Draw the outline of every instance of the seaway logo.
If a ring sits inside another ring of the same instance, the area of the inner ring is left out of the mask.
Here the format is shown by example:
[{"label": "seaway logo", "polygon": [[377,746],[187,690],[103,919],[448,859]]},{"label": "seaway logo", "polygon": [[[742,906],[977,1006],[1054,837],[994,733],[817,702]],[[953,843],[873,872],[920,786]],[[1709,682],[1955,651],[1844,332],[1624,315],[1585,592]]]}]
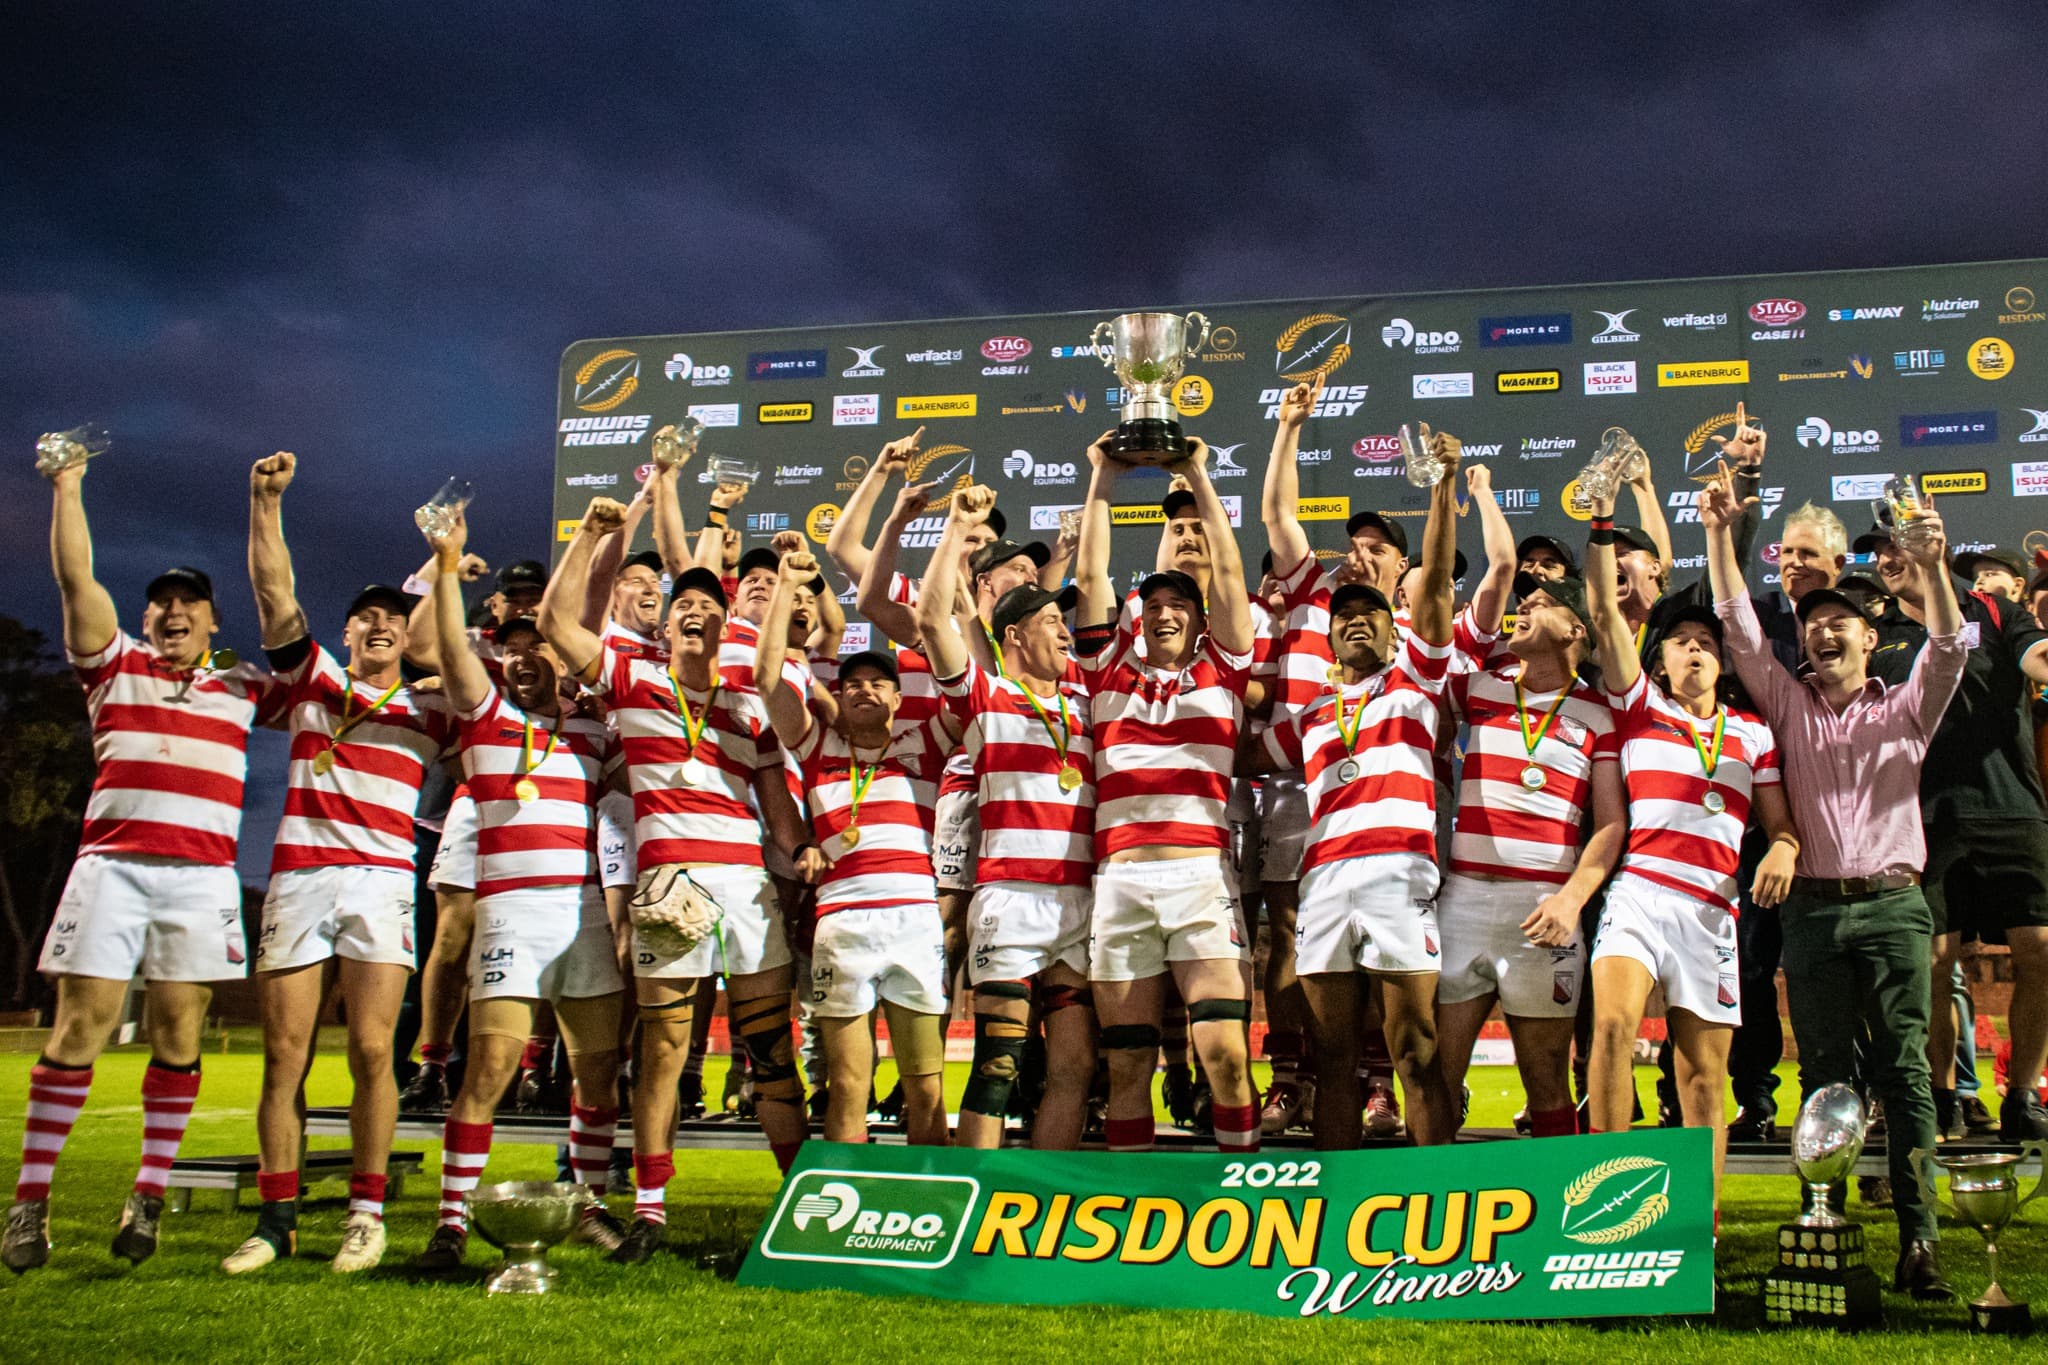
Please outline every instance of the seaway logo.
[{"label": "seaway logo", "polygon": [[952,1261],[979,1193],[979,1182],[968,1177],[816,1169],[802,1172],[788,1182],[760,1243],[762,1254],[773,1259],[831,1262],[916,1269],[938,1269]]}]

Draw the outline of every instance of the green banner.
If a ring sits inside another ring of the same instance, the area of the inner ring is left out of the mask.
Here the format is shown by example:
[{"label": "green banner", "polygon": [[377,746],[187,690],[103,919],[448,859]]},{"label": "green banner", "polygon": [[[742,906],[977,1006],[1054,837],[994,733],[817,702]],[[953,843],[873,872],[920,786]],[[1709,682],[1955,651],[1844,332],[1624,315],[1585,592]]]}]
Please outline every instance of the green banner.
[{"label": "green banner", "polygon": [[1687,1129],[1375,1152],[1276,1152],[1268,1155],[1048,1153],[806,1143],[740,1272],[741,1284],[796,1290],[828,1288],[1015,1304],[1095,1303],[1168,1308],[1233,1308],[1279,1316],[1392,1316],[1427,1319],[1542,1319],[1711,1312],[1714,1302],[1711,1137],[1703,1130]]}]

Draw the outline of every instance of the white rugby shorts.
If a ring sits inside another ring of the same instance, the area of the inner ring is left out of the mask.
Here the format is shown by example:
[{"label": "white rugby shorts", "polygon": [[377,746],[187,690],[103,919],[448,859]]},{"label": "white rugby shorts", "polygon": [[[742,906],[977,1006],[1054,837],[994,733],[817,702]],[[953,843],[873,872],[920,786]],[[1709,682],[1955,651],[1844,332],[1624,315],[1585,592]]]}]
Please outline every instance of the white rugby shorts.
[{"label": "white rugby shorts", "polygon": [[257,971],[287,970],[339,957],[357,961],[415,967],[414,911],[415,879],[411,872],[392,868],[364,866],[330,866],[289,870],[273,876],[264,902],[255,965]]},{"label": "white rugby shorts", "polygon": [[981,830],[978,789],[970,789],[938,796],[935,808],[933,840],[933,865],[936,884],[940,890],[975,891]]},{"label": "white rugby shorts", "polygon": [[723,911],[716,929],[682,957],[663,955],[634,937],[633,954],[635,976],[651,979],[697,979],[714,975],[741,976],[787,965],[791,957],[776,893],[765,869],[756,867],[708,866],[687,869],[687,874]]},{"label": "white rugby shorts", "polygon": [[1367,971],[1391,974],[1438,972],[1440,960],[1435,904],[1439,873],[1432,859],[1413,853],[1384,853],[1343,859],[1311,868],[1301,879],[1296,924],[1296,970],[1299,975]]},{"label": "white rugby shorts", "polygon": [[473,891],[476,885],[478,821],[475,803],[465,789],[452,800],[444,819],[440,841],[429,871],[428,886],[432,890]]},{"label": "white rugby shorts", "polygon": [[470,979],[471,999],[518,998],[553,1001],[607,996],[624,990],[602,890],[591,883],[580,887],[527,888],[494,894],[478,901],[476,928],[471,944]]},{"label": "white rugby shorts", "polygon": [[855,1018],[866,1014],[883,1001],[923,1014],[943,1014],[947,1008],[945,959],[942,922],[935,901],[897,906],[840,909],[819,915],[811,955],[809,1002],[811,1016],[823,1018]]},{"label": "white rugby shorts", "polygon": [[638,877],[634,814],[631,795],[623,792],[607,791],[599,799],[596,806],[596,824],[598,843],[598,868],[601,887],[607,889],[636,887]]},{"label": "white rugby shorts", "polygon": [[161,858],[87,853],[77,859],[68,877],[37,964],[39,972],[127,981],[139,974],[148,981],[206,982],[246,977],[249,969],[242,922],[241,889],[235,868]]},{"label": "white rugby shorts", "polygon": [[1683,1008],[1706,1023],[1735,1025],[1741,1019],[1736,918],[1731,911],[1624,872],[1610,882],[1590,953],[1595,965],[1604,957],[1623,957],[1642,963],[1664,990],[1667,1008]]},{"label": "white rugby shorts", "polygon": [[1086,886],[1056,886],[1020,881],[1005,881],[979,886],[970,905],[968,975],[971,986],[987,981],[1029,980],[1054,963],[1065,964],[1085,976],[1089,967],[1088,946],[1092,901],[1091,889]]},{"label": "white rugby shorts", "polygon": [[1587,959],[1585,944],[1576,929],[1568,945],[1554,948],[1532,944],[1519,927],[1541,901],[1560,888],[1545,882],[1470,877],[1455,872],[1448,875],[1435,905],[1442,949],[1438,1002],[1450,1004],[1496,995],[1504,1014],[1524,1018],[1568,1018],[1576,1015]]},{"label": "white rugby shorts", "polygon": [[1109,981],[1139,980],[1162,974],[1173,961],[1233,960],[1248,964],[1250,951],[1242,910],[1221,855],[1211,854],[1192,858],[1103,863],[1093,881],[1094,907],[1089,956],[1090,979]]}]

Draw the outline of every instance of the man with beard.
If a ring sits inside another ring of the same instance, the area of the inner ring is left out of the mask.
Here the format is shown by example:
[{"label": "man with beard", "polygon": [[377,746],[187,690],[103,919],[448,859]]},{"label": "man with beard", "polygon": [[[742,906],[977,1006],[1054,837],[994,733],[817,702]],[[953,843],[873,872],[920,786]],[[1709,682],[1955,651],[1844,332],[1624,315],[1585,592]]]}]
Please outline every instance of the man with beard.
[{"label": "man with beard", "polygon": [[494,1109],[514,1080],[539,1002],[551,1002],[565,1041],[574,1087],[568,1136],[573,1177],[597,1198],[583,1213],[577,1236],[609,1251],[619,1247],[624,1231],[602,1204],[618,1110],[615,1101],[622,983],[604,902],[595,881],[593,808],[610,740],[604,723],[564,708],[557,660],[530,618],[515,618],[496,628],[502,682],[498,689],[468,647],[454,568],[467,538],[461,518],[446,536],[430,537],[442,569],[435,586],[435,619],[446,694],[460,720],[463,767],[478,814],[477,931],[471,957],[469,1063],[445,1125],[440,1223],[415,1266],[445,1271],[460,1266],[468,1232],[464,1197],[477,1186],[490,1151]]},{"label": "man with beard", "polygon": [[413,819],[424,774],[453,740],[453,725],[441,698],[412,694],[401,674],[411,603],[395,588],[371,584],[353,598],[345,620],[346,667],[312,639],[299,601],[280,514],[283,495],[295,476],[296,457],[281,451],[252,467],[249,567],[266,654],[291,691],[291,759],[285,806],[277,836],[255,967],[264,1023],[264,1078],[258,1112],[261,1208],[255,1232],[221,1263],[230,1275],[253,1271],[295,1251],[304,1079],[313,1061],[321,1003],[330,977],[337,977],[346,1015],[351,1078],[350,1136],[356,1159],[337,1273],[374,1268],[384,1252],[383,1199],[397,1105],[391,1055],[395,1019],[415,960]]},{"label": "man with beard", "polygon": [[139,641],[121,630],[113,599],[94,574],[92,541],[82,501],[83,464],[47,473],[53,488],[51,555],[62,600],[65,650],[86,691],[96,767],[77,854],[45,943],[38,969],[55,981],[57,1010],[43,1051],[30,1071],[20,1170],[0,1243],[0,1262],[18,1274],[46,1263],[50,1249],[48,1202],[55,1164],[87,1098],[95,1062],[116,1028],[132,979],[145,979],[150,1057],[142,1081],[144,1138],[141,1165],[112,1243],[113,1254],[137,1264],[155,1251],[166,1182],[200,1086],[200,1035],[213,982],[247,975],[239,883],[235,871],[249,730],[281,716],[288,692],[276,679],[211,647],[219,627],[207,575],[181,567],[156,576],[147,587]]},{"label": "man with beard", "polygon": [[[785,1171],[804,1137],[802,1086],[792,1060],[789,1023],[790,957],[779,905],[763,864],[763,846],[771,836],[793,857],[805,840],[757,694],[728,686],[718,664],[728,608],[722,584],[710,570],[689,568],[674,582],[667,624],[671,661],[665,666],[610,650],[578,618],[596,542],[619,528],[624,508],[600,497],[588,508],[542,605],[540,627],[571,673],[603,694],[624,749],[634,805],[639,884],[633,901],[635,983],[642,1037],[634,1068],[635,1220],[613,1260],[643,1264],[666,1241],[665,1188],[672,1175],[677,1085],[690,1044],[691,1014],[702,980],[718,972],[726,977],[732,1032],[750,1059],[762,1128]],[[656,931],[663,908],[686,894],[704,898],[722,912],[716,931],[687,947]]]}]

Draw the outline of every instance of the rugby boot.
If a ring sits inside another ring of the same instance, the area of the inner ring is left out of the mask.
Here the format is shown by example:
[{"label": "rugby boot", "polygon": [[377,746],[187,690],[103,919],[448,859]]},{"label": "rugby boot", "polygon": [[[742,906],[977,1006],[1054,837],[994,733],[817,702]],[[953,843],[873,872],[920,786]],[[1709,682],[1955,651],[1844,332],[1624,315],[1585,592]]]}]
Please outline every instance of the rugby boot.
[{"label": "rugby boot", "polygon": [[50,1250],[48,1199],[18,1201],[11,1206],[6,1216],[4,1233],[0,1233],[0,1264],[19,1274],[46,1264]]},{"label": "rugby boot", "polygon": [[466,1229],[449,1224],[441,1224],[436,1227],[425,1248],[413,1258],[412,1266],[415,1270],[430,1273],[447,1273],[460,1269],[464,1262],[468,1235]]},{"label": "rugby boot", "polygon": [[119,1225],[110,1245],[111,1255],[128,1260],[131,1265],[138,1265],[153,1255],[157,1247],[159,1228],[164,1202],[161,1196],[131,1192],[124,1206]]},{"label": "rugby boot", "polygon": [[2006,1097],[2001,1107],[2000,1138],[2007,1142],[2026,1142],[2048,1138],[2048,1108],[2044,1108],[2037,1091],[2013,1089]]},{"label": "rugby boot", "polygon": [[357,1211],[349,1214],[343,1225],[342,1245],[330,1264],[335,1274],[351,1274],[375,1268],[380,1263],[386,1248],[385,1222],[375,1214],[365,1211]]},{"label": "rugby boot", "polygon": [[399,1093],[398,1102],[400,1115],[437,1117],[445,1114],[449,1101],[448,1087],[445,1069],[439,1065],[427,1063],[421,1066],[412,1079]]},{"label": "rugby boot", "polygon": [[593,1246],[608,1255],[617,1251],[626,1237],[627,1230],[620,1220],[601,1204],[595,1204],[586,1208],[569,1240],[575,1243]]},{"label": "rugby boot", "polygon": [[644,1218],[636,1218],[608,1259],[614,1263],[632,1265],[643,1264],[665,1245],[667,1234],[667,1224]]},{"label": "rugby boot", "polygon": [[1294,1124],[1300,1112],[1302,1100],[1300,1089],[1295,1083],[1282,1081],[1273,1083],[1269,1088],[1261,1111],[1260,1126],[1262,1135],[1271,1137],[1282,1134]]}]

